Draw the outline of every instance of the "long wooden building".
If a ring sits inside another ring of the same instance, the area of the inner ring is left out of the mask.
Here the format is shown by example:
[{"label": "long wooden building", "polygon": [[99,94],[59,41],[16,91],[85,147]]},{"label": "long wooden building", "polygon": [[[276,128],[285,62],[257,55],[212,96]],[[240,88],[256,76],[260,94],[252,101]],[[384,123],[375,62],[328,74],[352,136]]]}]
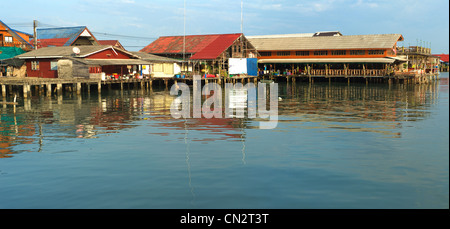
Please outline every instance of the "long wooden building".
[{"label": "long wooden building", "polygon": [[397,42],[405,40],[401,34],[356,35],[350,36],[343,36],[340,34],[325,36],[270,36],[248,37],[249,41],[258,50],[259,54],[258,62],[261,75],[299,75],[303,74],[313,76],[343,77],[358,76],[384,77],[392,73],[394,63],[400,63],[407,60],[398,57],[396,52]]}]

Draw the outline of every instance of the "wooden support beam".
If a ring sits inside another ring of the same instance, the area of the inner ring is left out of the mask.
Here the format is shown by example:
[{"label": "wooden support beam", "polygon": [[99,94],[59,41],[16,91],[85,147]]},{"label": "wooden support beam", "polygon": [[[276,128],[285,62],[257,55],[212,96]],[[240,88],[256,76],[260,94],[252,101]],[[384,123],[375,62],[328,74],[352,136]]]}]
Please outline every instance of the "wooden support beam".
[{"label": "wooden support beam", "polygon": [[80,95],[81,93],[81,89],[82,87],[81,83],[78,82],[77,85],[77,95]]},{"label": "wooden support beam", "polygon": [[62,84],[57,84],[57,89],[56,87],[57,91],[57,94],[60,95],[61,95],[62,91]]},{"label": "wooden support beam", "polygon": [[2,92],[2,97],[6,97],[6,85],[2,84],[1,86]]},{"label": "wooden support beam", "polygon": [[46,86],[47,92],[47,96],[50,97],[52,93],[52,85],[51,84],[47,84]]},{"label": "wooden support beam", "polygon": [[23,97],[26,98],[28,97],[28,86],[25,84],[23,84]]},{"label": "wooden support beam", "polygon": [[101,94],[102,87],[101,82],[98,82],[98,93]]}]

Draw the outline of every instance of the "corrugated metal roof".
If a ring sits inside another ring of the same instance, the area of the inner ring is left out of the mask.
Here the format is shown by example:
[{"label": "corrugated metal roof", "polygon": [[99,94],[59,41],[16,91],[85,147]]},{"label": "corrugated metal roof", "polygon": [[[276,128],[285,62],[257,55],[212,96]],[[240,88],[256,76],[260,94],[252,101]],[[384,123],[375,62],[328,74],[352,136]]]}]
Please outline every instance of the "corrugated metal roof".
[{"label": "corrugated metal roof", "polygon": [[[205,35],[190,35],[185,37],[186,40],[185,45],[185,53],[190,54],[194,54],[191,59],[215,59],[224,51],[238,38],[243,34],[227,34]],[[184,36],[164,36],[166,37],[161,37],[140,51],[153,54],[182,54],[183,52]]]},{"label": "corrugated metal roof", "polygon": [[46,47],[59,46],[65,46],[65,45],[68,41],[71,38],[56,38],[52,39],[40,39],[38,44],[38,48]]},{"label": "corrugated metal roof", "polygon": [[200,51],[194,54],[190,59],[196,60],[207,59],[215,59],[222,53],[230,47],[241,35],[242,34],[224,34],[226,35],[221,35],[219,36],[212,42],[207,46]]},{"label": "corrugated metal roof", "polygon": [[[51,47],[43,48],[31,51],[18,56],[16,57],[22,59],[37,58],[57,58],[74,56],[73,47],[71,46],[63,46],[61,47]],[[97,45],[93,46],[88,45],[86,46],[75,46],[80,49],[80,53],[76,57],[85,57],[102,51],[108,49],[113,49],[118,50],[131,56],[136,58],[140,58],[139,57],[125,50],[114,47],[108,45],[104,46]]]},{"label": "corrugated metal roof", "polygon": [[397,41],[403,40],[402,34],[381,34],[379,35],[363,35],[341,36],[296,37],[274,38],[250,38],[248,39],[258,51],[294,50],[318,50],[361,49],[386,49],[393,48]]},{"label": "corrugated metal roof", "polygon": [[441,61],[445,62],[449,62],[449,54],[435,54],[432,56],[437,56],[441,58]]},{"label": "corrugated metal roof", "polygon": [[78,26],[76,27],[69,27],[51,28],[37,29],[37,35],[39,42],[40,40],[53,39],[61,39],[63,38],[68,40],[63,44],[59,46],[70,46],[85,30],[89,31],[88,30],[86,26]]},{"label": "corrugated metal roof", "polygon": [[163,57],[156,55],[146,53],[142,52],[130,52],[138,56],[144,60],[154,62],[181,62],[181,60],[174,59],[165,57]]}]

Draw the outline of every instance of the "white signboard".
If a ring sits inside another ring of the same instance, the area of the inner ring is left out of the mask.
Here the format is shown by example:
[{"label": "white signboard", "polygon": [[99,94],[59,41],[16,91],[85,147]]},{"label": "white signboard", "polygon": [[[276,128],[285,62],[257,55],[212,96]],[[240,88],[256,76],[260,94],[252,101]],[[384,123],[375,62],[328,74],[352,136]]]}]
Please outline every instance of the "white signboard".
[{"label": "white signboard", "polygon": [[230,75],[241,74],[247,74],[247,59],[243,58],[230,58],[229,61],[229,73]]}]

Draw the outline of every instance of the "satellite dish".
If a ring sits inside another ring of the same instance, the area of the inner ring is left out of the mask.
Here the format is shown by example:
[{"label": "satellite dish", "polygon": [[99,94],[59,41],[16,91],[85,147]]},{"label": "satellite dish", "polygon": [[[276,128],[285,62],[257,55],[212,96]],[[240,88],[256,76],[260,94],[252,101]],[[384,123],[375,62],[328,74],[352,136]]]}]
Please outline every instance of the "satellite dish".
[{"label": "satellite dish", "polygon": [[73,51],[77,56],[80,52],[80,49],[78,47],[74,47],[73,50]]}]

